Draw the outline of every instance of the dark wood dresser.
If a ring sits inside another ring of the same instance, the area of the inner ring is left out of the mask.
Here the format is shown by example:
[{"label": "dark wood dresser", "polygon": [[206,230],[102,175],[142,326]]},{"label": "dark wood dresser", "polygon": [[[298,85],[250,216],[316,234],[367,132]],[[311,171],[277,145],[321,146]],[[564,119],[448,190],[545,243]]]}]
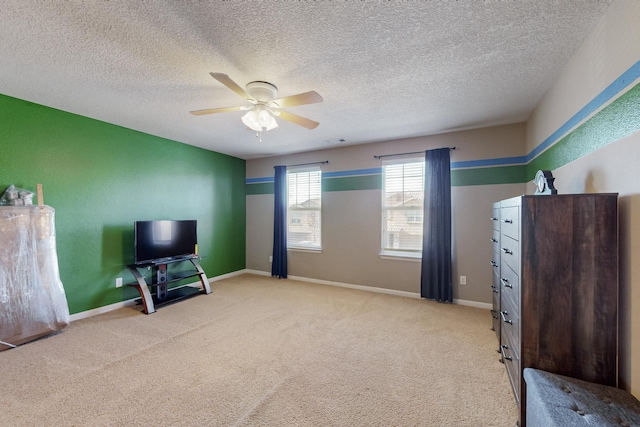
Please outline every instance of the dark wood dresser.
[{"label": "dark wood dresser", "polygon": [[499,271],[499,337],[502,356],[520,412],[520,427],[526,426],[526,391],[522,373],[523,369],[529,367],[610,386],[617,386],[618,259],[618,227],[617,194],[582,194],[576,195],[522,196],[500,201],[498,246],[500,250],[500,261],[494,269]]}]

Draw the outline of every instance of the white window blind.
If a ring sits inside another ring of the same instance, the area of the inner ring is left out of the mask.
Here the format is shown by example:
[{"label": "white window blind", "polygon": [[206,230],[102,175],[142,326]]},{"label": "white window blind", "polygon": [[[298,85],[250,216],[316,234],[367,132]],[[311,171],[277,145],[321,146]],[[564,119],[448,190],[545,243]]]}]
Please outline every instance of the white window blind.
[{"label": "white window blind", "polygon": [[322,174],[319,167],[287,170],[287,247],[292,248],[321,250],[321,184]]},{"label": "white window blind", "polygon": [[416,257],[421,255],[422,251],[424,188],[424,159],[419,158],[383,162],[382,233],[382,254],[391,255]]}]

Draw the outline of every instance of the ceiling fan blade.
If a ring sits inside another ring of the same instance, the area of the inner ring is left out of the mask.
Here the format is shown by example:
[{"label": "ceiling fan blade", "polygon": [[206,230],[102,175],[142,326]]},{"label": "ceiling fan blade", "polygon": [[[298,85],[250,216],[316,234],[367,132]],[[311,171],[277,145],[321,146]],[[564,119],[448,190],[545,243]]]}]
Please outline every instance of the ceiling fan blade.
[{"label": "ceiling fan blade", "polygon": [[190,111],[191,114],[196,115],[204,115],[209,114],[226,112],[242,110],[247,110],[248,108],[249,107],[239,106],[237,107],[226,107],[200,110]]},{"label": "ceiling fan blade", "polygon": [[245,99],[249,101],[253,100],[253,97],[242,88],[238,85],[225,74],[223,73],[219,73],[211,72],[210,75],[224,85]]},{"label": "ceiling fan blade", "polygon": [[310,91],[308,92],[302,93],[274,100],[280,108],[284,108],[301,105],[323,102],[323,97],[314,91]]},{"label": "ceiling fan blade", "polygon": [[304,117],[299,116],[289,112],[284,111],[280,111],[279,117],[283,119],[293,123],[311,130],[315,128],[319,125],[319,122],[314,121]]}]

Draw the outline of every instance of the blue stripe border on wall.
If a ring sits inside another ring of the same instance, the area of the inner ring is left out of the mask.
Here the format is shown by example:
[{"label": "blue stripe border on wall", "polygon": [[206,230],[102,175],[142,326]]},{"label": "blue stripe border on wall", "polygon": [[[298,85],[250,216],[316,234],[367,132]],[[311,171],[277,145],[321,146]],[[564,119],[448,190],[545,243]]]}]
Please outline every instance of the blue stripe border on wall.
[{"label": "blue stripe border on wall", "polygon": [[247,178],[246,180],[246,184],[264,183],[273,182],[275,178],[271,177],[262,177],[260,178]]},{"label": "blue stripe border on wall", "polygon": [[620,76],[573,116],[564,124],[531,152],[526,157],[528,163],[556,142],[578,124],[615,97],[627,87],[640,77],[640,61],[638,61]]}]

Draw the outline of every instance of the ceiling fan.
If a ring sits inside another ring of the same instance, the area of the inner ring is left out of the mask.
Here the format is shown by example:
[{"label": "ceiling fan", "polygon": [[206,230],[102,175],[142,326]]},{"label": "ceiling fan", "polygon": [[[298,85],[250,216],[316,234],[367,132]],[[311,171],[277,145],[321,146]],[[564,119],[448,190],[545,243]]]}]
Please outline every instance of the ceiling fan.
[{"label": "ceiling fan", "polygon": [[225,74],[210,72],[211,76],[252,104],[251,106],[226,107],[191,111],[192,115],[202,115],[242,110],[249,110],[242,118],[243,123],[249,128],[257,132],[268,131],[278,126],[274,117],[278,117],[308,129],[315,129],[320,123],[283,110],[283,108],[322,102],[323,99],[315,90],[277,99],[277,87],[269,82],[261,81],[251,81],[246,86],[246,90],[239,86]]}]

